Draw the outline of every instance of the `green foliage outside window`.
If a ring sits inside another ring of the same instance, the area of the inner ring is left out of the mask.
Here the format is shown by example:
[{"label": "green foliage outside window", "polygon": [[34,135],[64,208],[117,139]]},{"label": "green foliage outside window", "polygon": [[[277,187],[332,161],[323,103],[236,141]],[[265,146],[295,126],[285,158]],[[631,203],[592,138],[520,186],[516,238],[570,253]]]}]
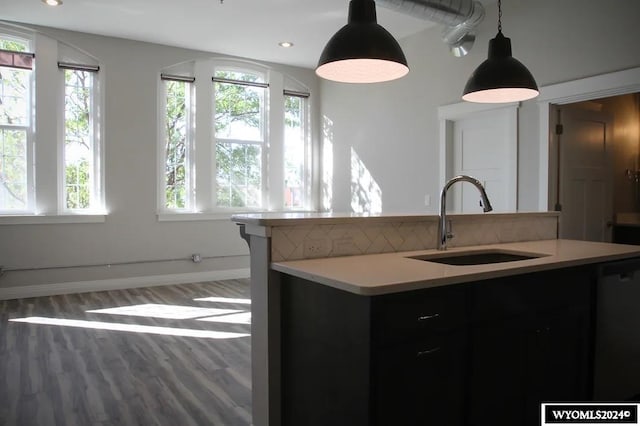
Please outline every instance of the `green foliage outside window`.
[{"label": "green foliage outside window", "polygon": [[[30,83],[31,70],[18,69],[6,67],[0,67],[0,210],[18,210],[27,208],[27,130],[30,124],[29,111]],[[26,51],[26,44],[10,40],[0,39],[0,49],[15,51]]]},{"label": "green foliage outside window", "polygon": [[0,132],[0,210],[5,210],[22,209],[26,207],[27,197],[27,175],[26,152],[26,130],[14,130],[2,129]]},{"label": "green foliage outside window", "polygon": [[216,143],[217,174],[217,200],[218,206],[233,207],[259,207],[262,201],[261,186],[261,149],[259,145],[250,144]]},{"label": "green foliage outside window", "polygon": [[[262,206],[263,169],[266,89],[262,87],[235,83],[235,81],[251,83],[263,83],[262,77],[255,74],[225,70],[216,72],[214,77],[232,81],[214,81],[214,95],[215,115],[213,119],[214,128],[216,172],[215,180],[216,194],[216,206],[226,208],[258,208]],[[165,172],[165,207],[171,209],[188,209],[189,138],[190,82],[166,80],[165,85]],[[287,207],[303,207],[304,165],[305,146],[304,135],[304,99],[293,96],[285,96],[285,131],[291,148],[285,148],[285,173],[288,179],[285,185],[291,195],[285,202]]]},{"label": "green foliage outside window", "polygon": [[165,127],[166,134],[165,157],[165,207],[172,209],[183,209],[187,207],[187,175],[186,171],[187,153],[187,123],[188,91],[190,83],[179,81],[166,81],[166,112]]},{"label": "green foliage outside window", "polygon": [[67,209],[87,209],[91,207],[92,167],[92,161],[93,145],[90,116],[91,112],[91,93],[93,73],[80,70],[65,70],[65,182],[65,205]]},{"label": "green foliage outside window", "polygon": [[5,50],[16,52],[26,52],[27,50],[27,45],[25,42],[15,41],[17,40],[4,39],[0,39],[0,49]]},{"label": "green foliage outside window", "polygon": [[[260,207],[262,203],[262,158],[263,126],[264,88],[224,82],[216,82],[214,87],[215,99],[215,108],[216,162],[217,206],[222,207]],[[217,71],[215,77],[252,82],[260,82],[259,77],[251,74],[223,71]]]},{"label": "green foliage outside window", "polygon": [[66,165],[65,187],[66,185],[66,206],[70,209],[78,209],[90,207],[90,194],[86,187],[86,182],[89,182],[89,165],[86,160],[82,160],[75,164]]},{"label": "green foliage outside window", "polygon": [[[0,210],[19,210],[27,207],[27,130],[30,123],[29,115],[30,77],[31,71],[6,67],[0,67]],[[27,52],[28,43],[0,37],[0,49],[16,52]]]},{"label": "green foliage outside window", "polygon": [[296,96],[285,96],[285,130],[284,153],[285,181],[284,206],[287,208],[304,208],[304,177],[305,155],[305,146],[303,121],[305,103],[303,98]]}]

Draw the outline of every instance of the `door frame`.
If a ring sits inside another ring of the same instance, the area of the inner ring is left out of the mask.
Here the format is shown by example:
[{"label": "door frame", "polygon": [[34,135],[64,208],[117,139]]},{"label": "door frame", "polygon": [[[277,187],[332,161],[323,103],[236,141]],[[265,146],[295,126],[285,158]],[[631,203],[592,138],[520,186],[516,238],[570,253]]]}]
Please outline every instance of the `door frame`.
[{"label": "door frame", "polygon": [[561,105],[626,94],[640,92],[640,67],[629,69],[542,87],[537,101],[539,110],[539,179],[538,210],[543,211],[553,210],[553,201],[552,197],[555,192],[554,187],[557,178],[553,165],[557,163],[556,152],[557,139],[554,131],[549,127],[555,122],[555,118],[550,117],[552,105]]},{"label": "door frame", "polygon": [[515,102],[503,104],[486,104],[461,102],[454,104],[446,105],[438,107],[438,116],[440,129],[439,134],[439,162],[440,166],[439,175],[439,188],[443,188],[449,178],[451,178],[454,170],[453,159],[454,125],[456,120],[473,117],[476,113],[488,111],[509,110],[509,130],[510,138],[515,141],[508,155],[509,159],[507,167],[508,195],[507,204],[513,207],[513,211],[517,211],[518,196],[517,192],[518,184],[518,110],[521,104],[520,102]]}]

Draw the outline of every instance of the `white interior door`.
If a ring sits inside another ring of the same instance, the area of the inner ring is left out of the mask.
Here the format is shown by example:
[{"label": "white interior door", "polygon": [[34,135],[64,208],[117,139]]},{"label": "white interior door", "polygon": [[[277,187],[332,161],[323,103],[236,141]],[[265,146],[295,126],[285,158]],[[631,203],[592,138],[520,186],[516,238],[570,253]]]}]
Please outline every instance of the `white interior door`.
[{"label": "white interior door", "polygon": [[613,211],[612,188],[612,180],[610,164],[611,158],[612,125],[610,116],[601,112],[568,105],[559,108],[559,119],[562,126],[562,133],[558,137],[560,152],[560,173],[559,198],[561,211],[560,238],[596,241],[611,241],[611,227]]},{"label": "white interior door", "polygon": [[[452,157],[452,176],[461,174],[470,175],[478,179],[484,186],[494,210],[504,212],[515,212],[517,208],[517,107],[510,107],[477,112],[455,120],[453,124]],[[478,190],[471,185],[463,184],[452,187],[453,212],[476,213],[480,212]]]}]

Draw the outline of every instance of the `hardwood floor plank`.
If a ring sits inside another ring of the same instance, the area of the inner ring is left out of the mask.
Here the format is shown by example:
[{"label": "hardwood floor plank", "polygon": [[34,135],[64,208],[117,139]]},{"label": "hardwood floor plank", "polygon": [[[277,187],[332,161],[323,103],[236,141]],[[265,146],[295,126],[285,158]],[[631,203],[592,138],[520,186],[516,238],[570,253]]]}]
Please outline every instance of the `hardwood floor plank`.
[{"label": "hardwood floor plank", "polygon": [[[248,280],[223,281],[0,301],[0,424],[21,426],[76,425],[83,426],[92,425],[197,426],[201,425],[240,426],[251,425],[251,394],[250,325],[215,321],[201,321],[197,318],[175,319],[87,311],[147,304],[214,309],[229,309],[250,313],[250,305],[232,300],[250,298]],[[176,335],[165,335],[87,328],[96,323],[122,324],[246,334],[246,338],[199,338]],[[82,327],[10,321],[33,317],[88,321]],[[215,301],[193,300],[208,297],[221,298]]]}]

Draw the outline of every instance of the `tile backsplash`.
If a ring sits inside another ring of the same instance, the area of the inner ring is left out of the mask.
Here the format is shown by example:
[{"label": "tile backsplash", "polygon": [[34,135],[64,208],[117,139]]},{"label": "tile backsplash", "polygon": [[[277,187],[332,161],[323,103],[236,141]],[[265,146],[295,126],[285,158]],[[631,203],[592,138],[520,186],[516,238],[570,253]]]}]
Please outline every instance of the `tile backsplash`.
[{"label": "tile backsplash", "polygon": [[[271,230],[272,261],[298,260],[302,259],[423,250],[436,248],[438,221],[433,219],[420,221],[356,222],[329,224],[306,224],[274,226]],[[449,247],[459,247],[486,244],[553,239],[557,238],[557,216],[532,214],[507,214],[505,215],[469,215],[450,215],[451,230],[454,235],[449,241]]]}]

